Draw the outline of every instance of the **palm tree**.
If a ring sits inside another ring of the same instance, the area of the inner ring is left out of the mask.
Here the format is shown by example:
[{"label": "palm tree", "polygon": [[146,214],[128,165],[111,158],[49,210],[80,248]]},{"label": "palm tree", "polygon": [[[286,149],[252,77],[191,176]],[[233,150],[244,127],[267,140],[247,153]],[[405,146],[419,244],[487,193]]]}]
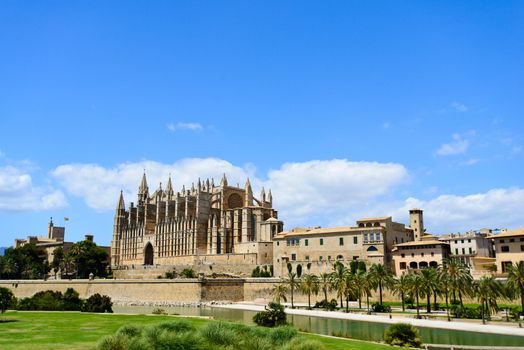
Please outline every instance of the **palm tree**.
[{"label": "palm tree", "polygon": [[427,313],[431,313],[431,304],[430,299],[432,294],[437,293],[439,284],[438,279],[437,271],[433,268],[426,268],[421,271],[421,274],[424,281],[425,288],[426,302],[427,302],[426,309]]},{"label": "palm tree", "polygon": [[291,307],[294,308],[294,292],[295,290],[300,288],[299,278],[298,278],[296,273],[294,272],[288,272],[288,276],[284,279],[284,283],[288,288],[290,292],[291,300]]},{"label": "palm tree", "polygon": [[363,278],[361,283],[362,289],[365,295],[366,295],[367,308],[367,312],[369,315],[370,311],[370,304],[369,300],[372,292],[376,288],[376,284],[375,280],[372,275],[368,272],[367,273],[363,273]]},{"label": "palm tree", "polygon": [[342,263],[342,262],[338,261],[333,265],[332,280],[333,288],[337,293],[337,297],[341,298],[340,299],[340,307],[343,307],[343,298],[345,294],[345,288],[344,281],[346,270],[346,269]]},{"label": "palm tree", "polygon": [[[485,313],[489,316],[492,310],[496,312],[498,309],[496,299],[502,295],[502,286],[494,277],[490,275],[491,276],[484,276],[479,280],[474,282],[473,289],[481,306],[482,320],[483,324],[485,324]],[[484,307],[486,305],[486,312]]]},{"label": "palm tree", "polygon": [[364,286],[365,282],[364,281],[366,277],[366,273],[362,270],[358,270],[353,276],[354,288],[355,296],[357,297],[359,304],[359,309],[363,308],[361,307],[362,297],[365,292],[364,290]]},{"label": "palm tree", "polygon": [[448,277],[450,281],[451,290],[453,294],[453,300],[456,301],[456,294],[458,294],[461,306],[463,306],[462,297],[463,293],[469,294],[473,280],[469,269],[463,262],[458,259],[454,258],[449,258],[443,261],[443,269]]},{"label": "palm tree", "polygon": [[349,312],[349,303],[350,299],[356,295],[354,275],[352,274],[350,270],[347,270],[344,277],[344,291],[346,302],[346,312]]},{"label": "palm tree", "polygon": [[411,273],[409,276],[409,290],[414,296],[415,294],[416,302],[417,314],[417,318],[420,318],[419,305],[419,297],[423,297],[425,296],[426,288],[424,279],[421,273],[415,272],[416,273]]},{"label": "palm tree", "polygon": [[511,287],[518,293],[520,294],[522,311],[524,312],[524,262],[520,260],[517,264],[509,266],[507,270],[508,272],[508,276],[507,281]]},{"label": "palm tree", "polygon": [[315,275],[311,274],[307,274],[302,277],[302,278],[300,282],[300,289],[303,293],[308,295],[308,309],[312,310],[311,309],[311,294],[313,294],[317,295],[319,291],[319,284],[318,277]]},{"label": "palm tree", "polygon": [[402,310],[404,313],[405,309],[405,296],[409,289],[408,287],[409,279],[407,275],[403,274],[398,277],[394,279],[393,290],[394,293],[399,295],[401,299],[402,305]]},{"label": "palm tree", "polygon": [[75,261],[71,255],[67,254],[66,254],[61,261],[60,267],[63,272],[64,270],[66,277],[69,277],[70,272],[73,272],[72,269],[74,269],[75,265]]},{"label": "palm tree", "polygon": [[287,298],[286,296],[288,292],[288,289],[286,285],[280,283],[273,286],[272,294],[274,295],[274,301],[279,304],[281,299],[287,302]]},{"label": "palm tree", "polygon": [[440,265],[438,272],[438,284],[439,282],[441,292],[444,294],[445,298],[446,305],[447,319],[448,321],[452,321],[451,320],[449,312],[449,294],[452,288],[450,279],[445,270]]},{"label": "palm tree", "polygon": [[392,284],[393,280],[391,270],[386,266],[382,264],[373,264],[371,267],[369,272],[374,280],[379,289],[379,301],[382,306],[382,296],[383,288],[390,288]]},{"label": "palm tree", "polygon": [[329,273],[325,273],[325,272],[320,274],[318,279],[319,285],[319,289],[323,291],[324,297],[324,299],[327,303],[327,293],[332,290],[332,275]]}]

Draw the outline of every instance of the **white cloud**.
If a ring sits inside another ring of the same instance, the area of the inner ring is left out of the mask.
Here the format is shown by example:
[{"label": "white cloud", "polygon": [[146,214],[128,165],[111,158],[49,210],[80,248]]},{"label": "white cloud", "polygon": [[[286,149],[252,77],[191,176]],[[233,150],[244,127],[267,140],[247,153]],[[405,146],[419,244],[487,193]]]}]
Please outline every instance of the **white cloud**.
[{"label": "white cloud", "polygon": [[471,166],[476,164],[480,162],[480,159],[476,158],[471,158],[461,164],[468,166]]},{"label": "white cloud", "polygon": [[490,190],[484,193],[480,193],[460,196],[450,194],[446,195],[442,195],[428,201],[424,201],[413,198],[408,198],[399,210],[406,213],[409,208],[417,207],[424,209],[425,222],[429,232],[436,233],[444,233],[462,231],[466,231],[470,229],[491,228],[497,228],[508,227],[512,228],[524,226],[524,213],[522,210],[522,203],[524,203],[524,189],[518,188],[502,188]]},{"label": "white cloud", "polygon": [[450,105],[456,110],[454,111],[461,112],[466,112],[470,109],[467,106],[462,103],[456,102],[454,102]]},{"label": "white cloud", "polygon": [[435,152],[437,155],[444,156],[455,155],[465,153],[470,146],[470,142],[461,135],[459,134],[452,134],[453,141],[452,142],[444,144]]},{"label": "white cloud", "polygon": [[191,122],[188,123],[180,122],[175,124],[173,123],[168,123],[166,127],[167,127],[167,129],[173,132],[181,130],[198,131],[199,131],[203,130],[203,126],[199,123]]},{"label": "white cloud", "polygon": [[31,175],[24,169],[11,166],[0,167],[0,211],[44,210],[48,210],[66,207],[67,203],[64,194],[60,191],[50,188],[41,187],[33,185]]}]

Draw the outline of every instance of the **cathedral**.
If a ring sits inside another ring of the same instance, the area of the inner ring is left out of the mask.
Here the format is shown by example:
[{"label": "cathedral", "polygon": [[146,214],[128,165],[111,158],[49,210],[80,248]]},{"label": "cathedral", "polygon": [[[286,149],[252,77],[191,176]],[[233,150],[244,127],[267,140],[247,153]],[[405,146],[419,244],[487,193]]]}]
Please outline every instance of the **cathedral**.
[{"label": "cathedral", "polygon": [[272,197],[271,190],[266,194],[263,188],[258,199],[254,197],[249,179],[243,188],[229,185],[225,174],[217,187],[212,180],[200,181],[186,190],[185,186],[178,192],[174,192],[170,177],[164,190],[161,185],[150,195],[145,173],[139,187],[136,205],[132,201],[126,209],[123,193],[120,194],[115,214],[113,236],[111,248],[111,261],[114,269],[123,269],[142,265],[169,266],[194,266],[204,261],[210,264],[241,264],[258,265],[271,264],[273,248],[272,240],[275,235],[283,230],[283,223],[278,220],[277,211],[272,208]]}]

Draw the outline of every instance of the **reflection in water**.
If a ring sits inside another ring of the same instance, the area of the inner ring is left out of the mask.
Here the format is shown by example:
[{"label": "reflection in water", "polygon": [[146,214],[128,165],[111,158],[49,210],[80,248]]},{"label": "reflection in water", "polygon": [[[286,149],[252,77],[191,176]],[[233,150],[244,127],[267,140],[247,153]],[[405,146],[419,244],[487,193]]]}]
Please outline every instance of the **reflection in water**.
[{"label": "reflection in water", "polygon": [[[389,325],[380,323],[337,319],[297,315],[288,315],[288,321],[292,323],[300,330],[319,334],[340,336],[362,340],[381,341],[385,330]],[[519,336],[497,335],[481,333],[418,327],[423,343],[442,344],[466,345],[501,346],[524,346],[524,337]],[[221,319],[233,321],[240,321],[247,324],[253,324],[252,317],[257,312],[222,308],[171,307],[162,307],[167,313],[191,316],[210,316],[216,319]],[[119,313],[140,313],[149,314],[157,307],[137,306],[114,306],[113,311]]]}]

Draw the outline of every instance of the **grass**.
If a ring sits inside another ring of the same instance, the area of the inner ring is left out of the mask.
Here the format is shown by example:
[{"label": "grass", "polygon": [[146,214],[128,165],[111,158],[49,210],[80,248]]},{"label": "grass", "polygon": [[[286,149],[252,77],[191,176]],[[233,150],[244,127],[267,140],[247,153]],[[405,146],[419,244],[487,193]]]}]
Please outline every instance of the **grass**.
[{"label": "grass", "polygon": [[[37,350],[64,349],[78,350],[83,349],[95,349],[98,342],[105,336],[114,334],[121,326],[134,324],[139,325],[148,325],[178,318],[173,316],[155,315],[130,315],[96,314],[73,312],[8,312],[1,316],[0,319],[8,320],[16,322],[0,322],[0,349],[4,350],[19,349],[33,349]],[[310,334],[304,334],[304,337],[321,342],[327,349],[342,350],[383,350],[392,349],[389,346],[375,343],[337,338],[326,337]],[[185,318],[193,325],[199,328],[212,321],[199,318]]]}]

